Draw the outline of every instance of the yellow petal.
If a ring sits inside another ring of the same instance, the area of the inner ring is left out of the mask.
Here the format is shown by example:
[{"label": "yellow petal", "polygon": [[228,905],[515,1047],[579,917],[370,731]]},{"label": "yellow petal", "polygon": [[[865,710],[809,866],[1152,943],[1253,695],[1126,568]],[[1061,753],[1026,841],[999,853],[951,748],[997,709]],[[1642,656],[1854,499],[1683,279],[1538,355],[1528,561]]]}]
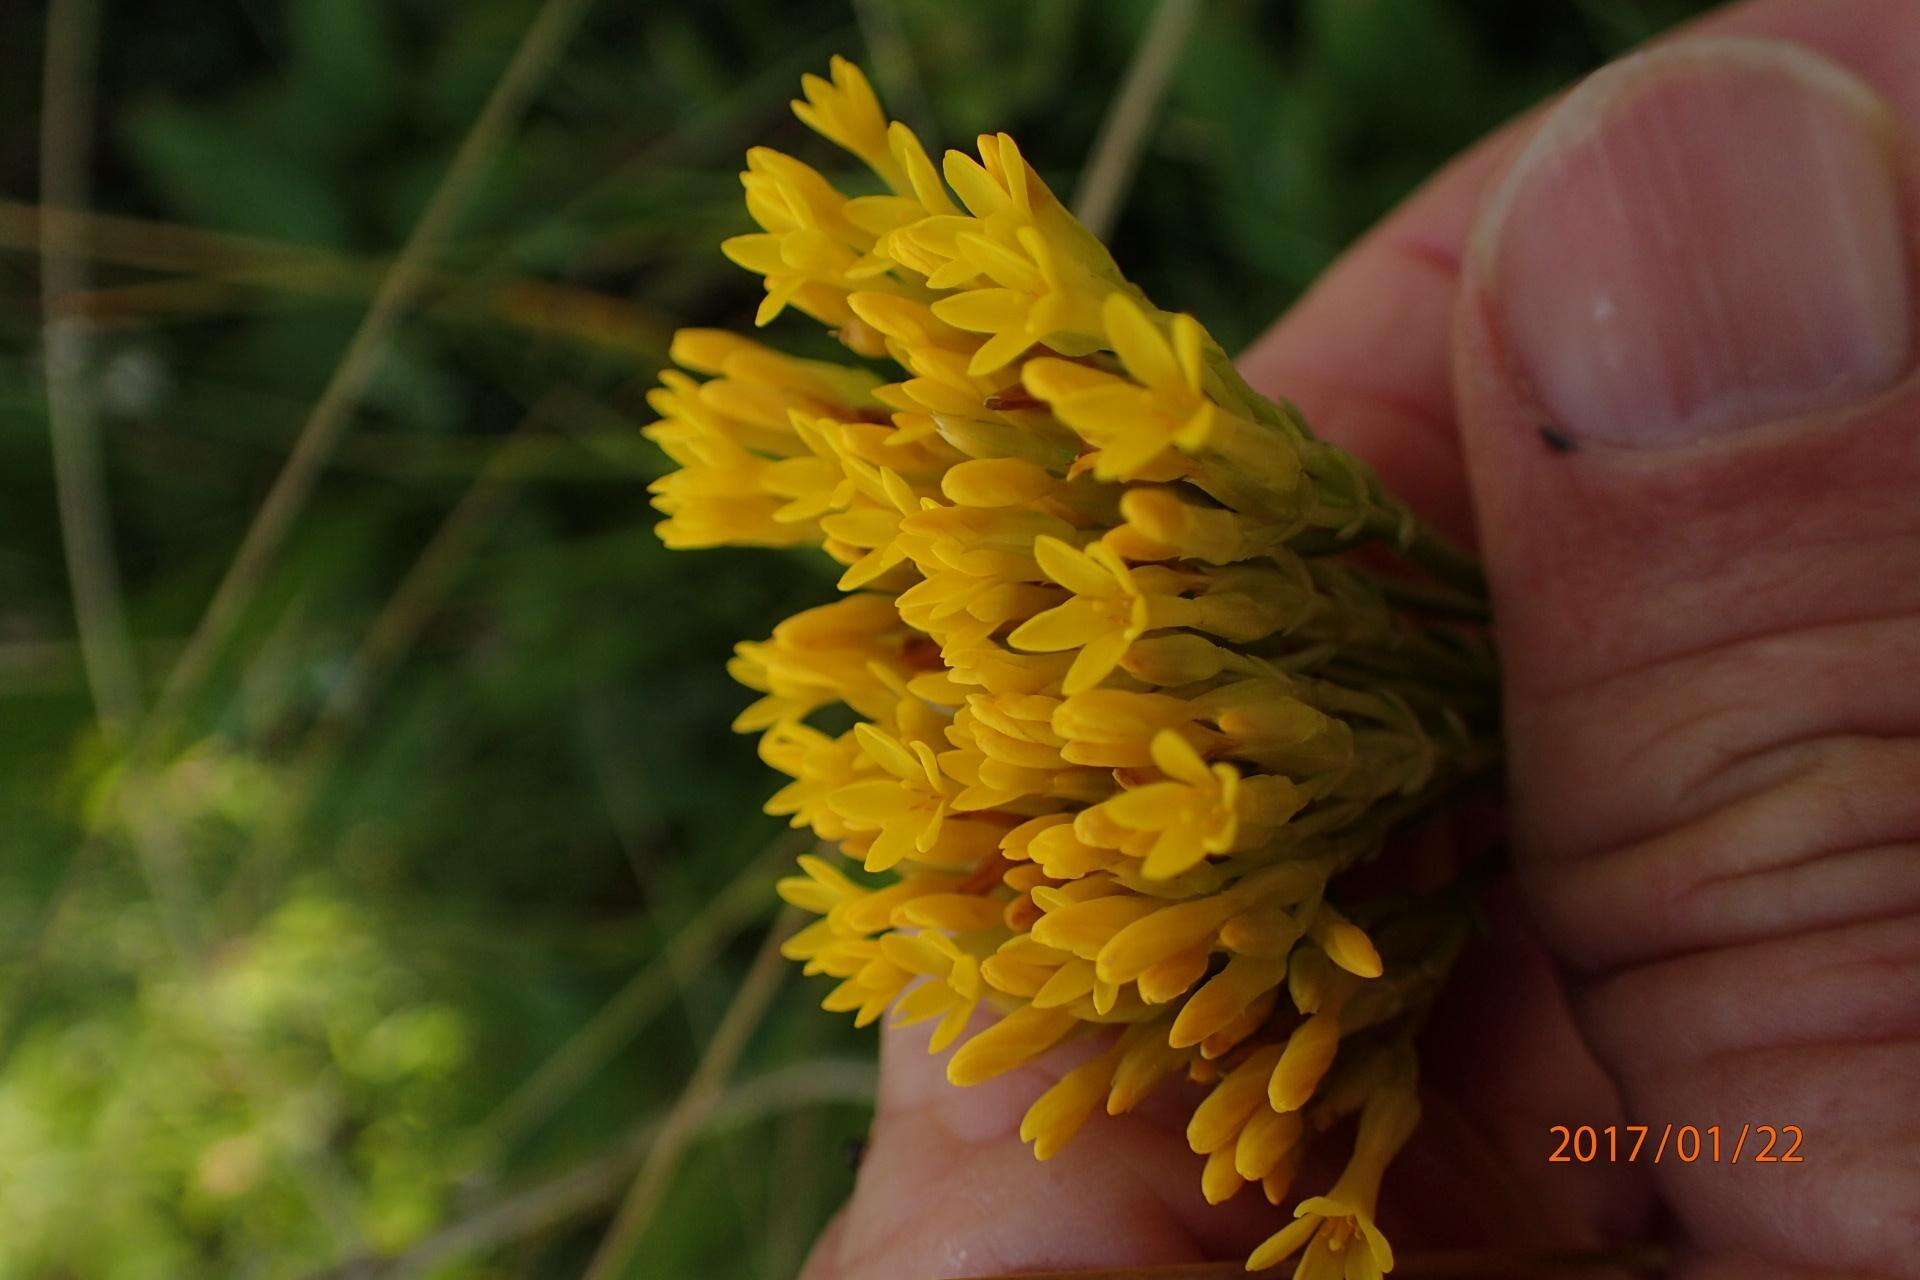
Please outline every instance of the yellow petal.
[{"label": "yellow petal", "polygon": [[947,1078],[955,1085],[971,1085],[993,1077],[1022,1064],[1050,1048],[1073,1028],[1077,1021],[1070,1011],[1037,1009],[1029,1005],[1009,1013],[997,1023],[975,1035],[952,1056],[947,1065]]},{"label": "yellow petal", "polygon": [[957,214],[957,209],[949,197],[924,147],[910,128],[896,120],[888,128],[888,142],[895,159],[904,171],[914,195],[928,212],[937,215]]},{"label": "yellow petal", "polygon": [[1151,756],[1157,768],[1170,777],[1195,786],[1210,787],[1214,779],[1205,763],[1191,743],[1182,735],[1170,728],[1155,734],[1150,746]]},{"label": "yellow petal", "polygon": [[1255,1249],[1244,1264],[1249,1272],[1268,1270],[1283,1262],[1306,1244],[1321,1223],[1318,1217],[1301,1217],[1281,1229]]},{"label": "yellow petal", "polygon": [[1210,1154],[1236,1141],[1240,1128],[1262,1103],[1268,1077],[1281,1053],[1281,1046],[1269,1045],[1257,1050],[1222,1080],[1194,1110],[1186,1131],[1190,1147],[1198,1154]]},{"label": "yellow petal", "polygon": [[1022,328],[1010,328],[998,333],[976,351],[966,367],[970,377],[983,377],[1000,369],[1025,353],[1037,336]]},{"label": "yellow petal", "polygon": [[895,909],[893,919],[898,925],[947,930],[956,933],[965,933],[996,927],[1000,922],[1005,902],[975,894],[934,894],[917,898]]},{"label": "yellow petal", "polygon": [[1170,827],[1159,833],[1142,864],[1141,874],[1149,880],[1167,880],[1179,875],[1204,861],[1208,849],[1201,833],[1188,824]]},{"label": "yellow petal", "polygon": [[866,756],[881,767],[899,778],[918,783],[925,778],[920,760],[898,740],[870,723],[860,723],[855,726],[855,737]]},{"label": "yellow petal", "polygon": [[1173,346],[1185,383],[1189,390],[1199,392],[1203,384],[1205,331],[1192,316],[1182,314],[1175,316],[1172,325]]},{"label": "yellow petal", "polygon": [[1234,1149],[1234,1166],[1242,1177],[1250,1181],[1263,1179],[1280,1165],[1282,1161],[1298,1143],[1305,1127],[1299,1113],[1277,1113],[1266,1107],[1257,1110],[1243,1128]]},{"label": "yellow petal", "polygon": [[944,157],[943,170],[947,183],[976,218],[984,219],[1009,210],[1012,204],[1006,193],[979,163],[962,152],[950,149]]},{"label": "yellow petal", "polygon": [[1217,1205],[1237,1194],[1248,1182],[1235,1168],[1234,1151],[1233,1147],[1224,1147],[1211,1153],[1204,1164],[1201,1182],[1203,1195],[1209,1204]]},{"label": "yellow petal", "polygon": [[1008,643],[1016,649],[1032,652],[1055,652],[1077,648],[1114,629],[1112,622],[1097,602],[1076,598],[1030,618],[1008,636]]},{"label": "yellow petal", "polygon": [[1058,538],[1044,536],[1034,539],[1033,550],[1036,562],[1049,578],[1077,595],[1099,597],[1114,595],[1119,585],[1112,575],[1087,553],[1076,549]]},{"label": "yellow petal", "polygon": [[732,237],[721,242],[721,252],[730,260],[748,270],[760,275],[770,275],[784,269],[780,251],[781,236],[772,234],[750,234]]},{"label": "yellow petal", "polygon": [[1323,1011],[1312,1015],[1293,1032],[1269,1082],[1268,1102],[1276,1112],[1297,1111],[1309,1099],[1332,1064],[1337,1052],[1340,1039],[1340,1022],[1337,1014]]},{"label": "yellow petal", "polygon": [[943,1018],[930,1039],[929,1053],[936,1054],[942,1052],[953,1043],[968,1025],[977,1006],[976,1002],[964,1001],[955,1004]]},{"label": "yellow petal", "polygon": [[1114,935],[1102,948],[1096,959],[1101,976],[1113,982],[1131,981],[1153,965],[1211,939],[1216,929],[1235,912],[1232,902],[1216,896],[1163,907]]},{"label": "yellow petal", "polygon": [[1036,1159],[1047,1160],[1057,1153],[1085,1122],[1106,1093],[1113,1070],[1107,1056],[1103,1055],[1079,1066],[1064,1076],[1037,1099],[1025,1113],[1020,1128],[1020,1139],[1033,1145]]},{"label": "yellow petal", "polygon": [[1091,992],[1096,981],[1092,961],[1076,959],[1058,969],[1032,998],[1035,1008],[1056,1008],[1070,1004]]},{"label": "yellow petal", "polygon": [[1143,1001],[1149,1004],[1163,1004],[1180,996],[1207,974],[1210,952],[1202,947],[1175,956],[1152,967],[1139,976],[1137,987]]},{"label": "yellow petal", "polygon": [[1103,813],[1122,826],[1135,830],[1158,830],[1181,820],[1180,805],[1190,794],[1188,787],[1178,782],[1159,782],[1130,788],[1104,802],[1101,807]]},{"label": "yellow petal", "polygon": [[1008,331],[1024,332],[1027,314],[1031,306],[1031,297],[1008,288],[988,288],[960,292],[934,302],[931,309],[936,317],[956,328],[976,333],[996,334]]},{"label": "yellow petal", "polygon": [[1382,960],[1368,935],[1359,927],[1340,917],[1329,908],[1323,907],[1311,930],[1311,935],[1339,967],[1360,977],[1370,979],[1379,977],[1383,972]]},{"label": "yellow petal", "polygon": [[1135,380],[1153,389],[1184,386],[1184,375],[1172,349],[1154,322],[1124,293],[1116,292],[1108,296],[1102,310],[1102,319],[1108,342]]},{"label": "yellow petal", "polygon": [[1031,936],[1041,944],[1092,960],[1113,936],[1155,910],[1154,901],[1129,894],[1117,894],[1081,902],[1072,902],[1048,911],[1030,928]]},{"label": "yellow petal", "polygon": [[999,285],[1030,296],[1039,293],[1044,287],[1044,281],[1032,263],[1019,254],[986,237],[968,232],[956,236],[956,244],[965,258]]},{"label": "yellow petal", "polygon": [[1089,640],[1077,655],[1062,681],[1063,692],[1070,696],[1092,689],[1109,676],[1124,657],[1131,641],[1125,633],[1117,630],[1110,630]]},{"label": "yellow petal", "polygon": [[867,827],[894,820],[910,811],[916,803],[915,798],[898,781],[877,780],[838,787],[828,795],[827,802],[833,812],[850,821]]},{"label": "yellow petal", "polygon": [[1157,415],[1151,393],[1125,382],[1113,380],[1104,385],[1090,387],[1048,400],[1055,415],[1091,443],[1102,445],[1148,440],[1164,447],[1166,436],[1164,429],[1156,430]]},{"label": "yellow petal", "polygon": [[1126,385],[1112,375],[1075,362],[1051,357],[1037,357],[1021,367],[1022,383],[1027,391],[1038,399],[1051,403],[1101,388]]},{"label": "yellow petal", "polygon": [[[1273,989],[1283,980],[1286,966],[1284,956],[1272,958],[1237,956],[1185,1002],[1169,1033],[1169,1043],[1177,1048],[1195,1045],[1224,1028],[1243,1012],[1262,991]],[[1220,931],[1224,942],[1226,930]]]}]

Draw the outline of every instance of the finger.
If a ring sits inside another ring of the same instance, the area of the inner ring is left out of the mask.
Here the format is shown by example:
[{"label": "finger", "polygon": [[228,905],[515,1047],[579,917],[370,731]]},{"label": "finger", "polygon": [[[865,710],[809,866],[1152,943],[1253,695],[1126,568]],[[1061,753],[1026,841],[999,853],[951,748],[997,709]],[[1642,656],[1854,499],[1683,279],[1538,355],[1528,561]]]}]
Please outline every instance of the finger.
[{"label": "finger", "polygon": [[[1542,113],[1536,111],[1493,134],[1435,176],[1348,251],[1242,358],[1243,370],[1255,388],[1293,400],[1317,433],[1370,462],[1392,490],[1454,540],[1470,545],[1474,535],[1451,382],[1451,317],[1459,292],[1460,266],[1471,226],[1491,180],[1506,169]],[[1812,6],[1793,0],[1761,0],[1717,10],[1666,39],[1707,33],[1791,38],[1847,67],[1886,97],[1909,119],[1920,118],[1920,74],[1910,41],[1883,38],[1920,22],[1913,0],[1843,0]]]},{"label": "finger", "polygon": [[817,1247],[806,1274],[809,1280],[891,1280],[903,1276],[976,1276],[1023,1270],[1172,1264],[1243,1255],[1274,1229],[1276,1211],[1247,1191],[1224,1206],[1208,1206],[1200,1192],[1200,1160],[1188,1149],[1183,1130],[1186,1111],[1169,1097],[1160,1110],[1092,1119],[1065,1149],[1044,1163],[1019,1139],[1019,1120],[1034,1099],[1096,1046],[1082,1042],[983,1083],[959,1090],[945,1081],[947,1053],[927,1054],[928,1028],[889,1029],[883,1041],[883,1082],[873,1131],[852,1199]]},{"label": "finger", "polygon": [[1920,172],[1911,126],[1920,98],[1898,68],[1920,66],[1920,31],[1911,3],[1764,9],[1767,29],[1813,36],[1904,94],[1897,103],[1801,42],[1706,40],[1676,43],[1603,71],[1556,106],[1503,177],[1476,226],[1455,319],[1457,407],[1502,645],[1518,846],[1525,885],[1551,946],[1585,977],[1581,1021],[1639,1123],[1722,1127],[1730,1146],[1743,1125],[1798,1125],[1809,1149],[1800,1168],[1667,1160],[1658,1175],[1695,1246],[1750,1267],[1915,1276],[1920,1219],[1920,761],[1920,409],[1912,361]]}]

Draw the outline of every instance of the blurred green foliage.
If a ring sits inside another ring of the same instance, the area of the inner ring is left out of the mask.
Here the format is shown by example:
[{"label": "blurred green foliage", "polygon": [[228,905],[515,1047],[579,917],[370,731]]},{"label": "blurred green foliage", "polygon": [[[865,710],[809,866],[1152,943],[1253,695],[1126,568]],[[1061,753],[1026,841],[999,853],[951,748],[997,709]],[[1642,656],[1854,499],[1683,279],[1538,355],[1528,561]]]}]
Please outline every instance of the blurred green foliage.
[{"label": "blurred green foliage", "polygon": [[[723,675],[729,646],[831,591],[824,565],[775,554],[665,554],[649,536],[644,484],[662,465],[636,436],[668,333],[679,324],[745,325],[756,298],[714,245],[745,226],[734,175],[746,145],[765,141],[833,162],[784,112],[801,73],[844,51],[866,63],[894,110],[937,144],[1004,127],[1067,194],[1153,10],[1146,1],[693,0],[597,6],[495,158],[423,302],[385,352],[344,445],[205,690],[164,731],[159,766],[132,772],[95,726],[77,649],[57,523],[38,341],[38,261],[17,217],[0,252],[0,831],[0,1279],[408,1274],[576,1276],[605,1226],[647,1131],[679,1093],[770,920],[768,774],[726,725],[746,699]],[[381,276],[535,12],[535,0],[156,0],[104,7],[94,207],[144,221],[95,229],[89,379],[99,401],[111,515],[140,668],[151,690],[180,649]],[[1686,0],[1210,0],[1151,135],[1114,240],[1117,256],[1162,304],[1198,312],[1230,346],[1248,340],[1354,237],[1450,155],[1558,84],[1701,7]],[[631,1264],[635,1277],[786,1275],[851,1181],[843,1149],[866,1123],[846,1066],[868,1046],[793,984],[755,1036],[736,1079],[814,1082],[838,1102],[765,1106],[694,1145]],[[41,7],[0,13],[0,195],[22,207],[34,201]],[[671,998],[643,1001],[569,1087],[528,1086],[641,973]],[[494,486],[431,588],[393,601],[423,547],[476,483]],[[585,1194],[517,1219],[526,1192],[572,1177]],[[366,636],[383,617],[405,641],[367,667]],[[159,831],[181,846],[168,874],[152,875]],[[822,336],[782,321],[777,339],[821,350]],[[181,241],[183,226],[254,238]]]}]

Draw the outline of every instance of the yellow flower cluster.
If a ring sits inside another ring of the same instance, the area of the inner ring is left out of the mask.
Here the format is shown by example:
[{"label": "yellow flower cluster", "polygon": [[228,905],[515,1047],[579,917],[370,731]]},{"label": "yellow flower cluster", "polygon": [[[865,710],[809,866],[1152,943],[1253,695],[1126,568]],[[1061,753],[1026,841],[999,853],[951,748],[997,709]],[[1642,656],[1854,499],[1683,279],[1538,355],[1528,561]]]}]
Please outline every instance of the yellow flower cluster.
[{"label": "yellow flower cluster", "polygon": [[[1097,1110],[1126,1112],[1176,1072],[1213,1085],[1187,1132],[1215,1203],[1254,1183],[1281,1204],[1308,1142],[1358,1117],[1347,1173],[1249,1259],[1257,1270],[1303,1250],[1298,1276],[1377,1277],[1393,1260],[1372,1219],[1381,1174],[1418,1116],[1410,1041],[1462,937],[1461,913],[1423,900],[1350,901],[1341,874],[1379,852],[1390,829],[1486,762],[1490,659],[1480,640],[1442,614],[1477,603],[1472,567],[1430,534],[1357,461],[1311,436],[1292,411],[1254,395],[1197,321],[1155,310],[1001,134],[935,165],[911,130],[889,122],[860,71],[836,58],[830,81],[807,76],[797,115],[872,168],[886,192],[849,198],[799,159],[755,148],[742,179],[758,232],[726,241],[724,253],[765,280],[761,324],[790,306],[826,324],[856,356],[899,366],[900,377],[786,356],[731,333],[694,329],[677,335],[648,433],[682,468],[654,485],[668,546],[814,546],[844,567],[841,597],[739,647],[732,674],[761,694],[735,727],[762,733],[762,758],[791,780],[767,806],[837,847],[859,870],[810,855],[780,893],[820,917],[786,946],[809,972],[837,978],[826,1009],[937,1024],[934,1051],[958,1040],[984,1005],[1001,1015],[954,1052],[948,1076],[966,1085],[1015,1067],[1075,1035],[1111,1041],[1033,1104],[1021,1133],[1047,1159]],[[1365,543],[1392,569],[1374,574],[1342,553]]]}]

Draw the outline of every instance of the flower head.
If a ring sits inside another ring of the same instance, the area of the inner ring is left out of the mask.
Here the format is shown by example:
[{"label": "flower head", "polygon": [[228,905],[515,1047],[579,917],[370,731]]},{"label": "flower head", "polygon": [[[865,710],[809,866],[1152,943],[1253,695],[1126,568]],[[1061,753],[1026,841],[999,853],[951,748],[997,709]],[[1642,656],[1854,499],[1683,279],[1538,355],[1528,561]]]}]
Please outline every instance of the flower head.
[{"label": "flower head", "polygon": [[1399,577],[1457,563],[1353,460],[1311,437],[1292,412],[1249,391],[1197,319],[1154,308],[1002,133],[935,162],[851,63],[835,58],[827,78],[806,77],[795,114],[874,171],[886,191],[849,198],[809,163],[760,147],[741,179],[757,231],[728,240],[722,251],[765,282],[760,324],[791,307],[822,321],[856,355],[898,366],[890,382],[860,367],[796,359],[716,329],[678,335],[647,432],[680,467],[652,487],[667,545],[819,548],[845,594],[739,646],[730,670],[760,696],[736,721],[786,781],[766,806],[842,855],[806,854],[780,895],[820,918],[787,941],[784,953],[836,982],[823,1003],[857,1020],[933,1021],[935,1050],[960,1040],[983,1007],[1002,1016],[960,1044],[947,1069],[956,1085],[987,1079],[1074,1037],[1104,1035],[1109,1042],[1034,1103],[1020,1132],[1047,1159],[1100,1111],[1124,1113],[1176,1075],[1213,1086],[1187,1126],[1209,1201],[1254,1185],[1279,1204],[1315,1135],[1360,1109],[1359,1141],[1343,1176],[1252,1258],[1262,1267],[1304,1250],[1300,1276],[1379,1276],[1392,1260],[1372,1217],[1381,1174],[1415,1117],[1407,1050],[1461,936],[1441,903],[1351,903],[1345,872],[1380,853],[1395,822],[1488,758],[1483,642],[1392,606],[1387,589],[1343,554],[1363,542],[1402,559]]}]

